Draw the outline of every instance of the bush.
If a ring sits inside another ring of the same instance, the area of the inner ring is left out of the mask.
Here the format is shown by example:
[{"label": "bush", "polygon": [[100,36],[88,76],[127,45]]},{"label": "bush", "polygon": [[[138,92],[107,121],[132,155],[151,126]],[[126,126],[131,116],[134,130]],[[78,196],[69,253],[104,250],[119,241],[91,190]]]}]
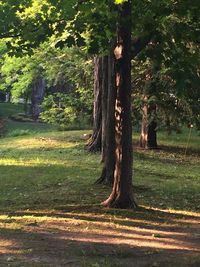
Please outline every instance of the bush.
[{"label": "bush", "polygon": [[41,119],[45,122],[50,123],[55,125],[61,130],[69,129],[70,128],[76,128],[76,126],[79,128],[83,128],[83,121],[86,126],[89,122],[89,116],[85,110],[84,111],[84,106],[79,102],[78,98],[73,97],[72,95],[68,95],[61,93],[55,93],[55,94],[47,96],[44,100],[42,105],[43,111],[40,116]]}]

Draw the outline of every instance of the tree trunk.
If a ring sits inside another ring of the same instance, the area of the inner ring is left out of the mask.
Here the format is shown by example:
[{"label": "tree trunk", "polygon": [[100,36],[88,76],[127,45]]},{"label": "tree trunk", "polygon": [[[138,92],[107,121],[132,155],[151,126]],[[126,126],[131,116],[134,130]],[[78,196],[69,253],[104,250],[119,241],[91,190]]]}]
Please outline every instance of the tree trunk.
[{"label": "tree trunk", "polygon": [[146,149],[148,148],[148,106],[146,102],[148,98],[146,97],[144,97],[144,102],[142,110],[142,121],[141,126],[140,143],[140,147]]},{"label": "tree trunk", "polygon": [[96,57],[94,60],[94,99],[93,118],[93,132],[91,137],[86,147],[91,152],[96,152],[101,150],[102,134],[102,85],[102,61],[103,61],[102,57]]},{"label": "tree trunk", "polygon": [[31,104],[31,114],[33,119],[36,120],[38,119],[41,111],[41,104],[43,100],[44,96],[45,88],[45,82],[43,78],[44,77],[38,76],[33,83],[32,89]]},{"label": "tree trunk", "polygon": [[102,59],[102,97],[101,101],[102,109],[102,129],[101,144],[101,148],[102,162],[106,161],[105,160],[106,150],[106,145],[107,127],[107,110],[109,105],[108,100],[108,61],[109,60],[108,56],[104,56]]},{"label": "tree trunk", "polygon": [[114,180],[115,156],[115,105],[116,93],[114,84],[114,76],[115,72],[114,67],[114,55],[112,50],[108,57],[104,57],[103,72],[103,82],[102,113],[102,120],[104,127],[102,127],[102,153],[103,169],[100,177],[97,181],[97,183],[101,183],[109,185],[112,185]]},{"label": "tree trunk", "polygon": [[29,115],[29,109],[28,106],[29,108],[28,99],[29,99],[28,94],[25,94],[24,97],[24,111],[25,115]]},{"label": "tree trunk", "polygon": [[140,142],[140,147],[146,149],[156,149],[157,147],[157,131],[156,112],[156,105],[154,104],[150,107],[149,107],[147,102],[149,97],[145,96],[144,99],[142,121],[141,127]]},{"label": "tree trunk", "polygon": [[114,52],[115,54],[115,87],[116,91],[115,110],[115,156],[114,181],[112,191],[108,199],[102,203],[105,206],[119,208],[132,208],[137,207],[133,197],[132,178],[132,163],[133,159],[132,154],[133,154],[132,143],[132,134],[131,111],[131,1],[129,0],[118,7],[119,13],[119,17],[117,33],[118,41]]},{"label": "tree trunk", "polygon": [[158,148],[157,143],[157,122],[154,120],[153,120],[149,123],[148,130],[148,148],[152,149],[156,149]]}]

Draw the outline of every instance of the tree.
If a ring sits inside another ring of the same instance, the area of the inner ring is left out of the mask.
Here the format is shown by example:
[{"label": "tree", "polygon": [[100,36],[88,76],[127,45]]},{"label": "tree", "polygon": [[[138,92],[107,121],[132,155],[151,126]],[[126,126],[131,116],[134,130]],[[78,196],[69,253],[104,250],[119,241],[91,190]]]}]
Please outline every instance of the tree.
[{"label": "tree", "polygon": [[86,147],[87,147],[88,151],[92,152],[96,152],[101,150],[102,144],[102,102],[103,86],[102,82],[103,76],[103,58],[101,57],[95,57],[94,60],[94,94],[93,115],[93,131],[92,135],[89,140]]},{"label": "tree", "polygon": [[114,85],[115,93],[115,160],[114,179],[113,188],[111,194],[107,200],[103,202],[103,205],[111,207],[124,208],[135,208],[136,206],[133,195],[132,182],[132,163],[133,159],[132,154],[132,134],[131,111],[131,25],[131,1],[127,1],[118,7],[118,13],[117,42],[114,49],[115,59],[115,81]]},{"label": "tree", "polygon": [[56,125],[60,129],[64,130],[75,126],[83,127],[88,126],[91,120],[92,100],[92,81],[91,77],[92,71],[92,64],[91,60],[82,49],[72,47],[70,48],[66,47],[62,49],[53,47],[49,45],[43,50],[45,51],[42,60],[45,71],[45,78],[47,82],[47,86],[46,95],[42,104],[43,111],[40,117],[43,121]]},{"label": "tree", "polygon": [[32,86],[31,103],[31,113],[34,120],[36,120],[38,119],[40,115],[42,110],[41,109],[41,105],[43,101],[45,92],[45,81],[43,77],[39,75],[33,80]]},{"label": "tree", "polygon": [[157,137],[158,117],[157,119],[158,108],[160,104],[159,100],[159,94],[162,93],[163,89],[160,82],[159,83],[158,68],[156,73],[156,68],[151,65],[149,67],[149,62],[135,69],[135,75],[137,78],[135,79],[134,102],[135,110],[141,114],[141,126],[140,139],[139,144],[141,148],[148,149],[157,149]]},{"label": "tree", "polygon": [[140,140],[140,147],[146,149],[153,149],[157,148],[157,124],[156,115],[157,111],[156,104],[153,104],[149,105],[149,100],[147,96],[145,96],[143,100],[142,115],[141,129]]},{"label": "tree", "polygon": [[[136,60],[138,65],[141,66],[145,60],[151,61],[152,65],[157,65],[162,67],[162,72],[165,71],[173,73],[173,77],[171,77],[175,83],[176,91],[184,91],[184,83],[188,78],[186,78],[189,69],[193,65],[198,69],[197,57],[198,50],[195,44],[197,42],[198,24],[196,20],[196,13],[198,8],[198,4],[196,1],[191,8],[187,9],[187,3],[178,4],[173,2],[167,1],[157,3],[154,1],[148,3],[143,1],[139,8],[136,2],[133,6],[134,16],[134,28],[132,42],[132,59],[139,55]],[[142,96],[144,105],[143,106],[143,118],[141,130],[142,132],[140,142],[140,146],[147,148],[157,148],[157,143],[156,137],[157,125],[156,117],[157,109],[156,101],[158,92],[162,90],[162,83],[160,82],[156,85],[155,77],[159,75],[159,71],[154,70],[154,74],[149,81],[150,93],[147,93]],[[99,181],[104,181],[105,170]],[[181,58],[186,59],[180,64],[181,60],[177,60]],[[155,92],[151,92],[154,87]],[[158,101],[162,101],[160,96]],[[194,79],[195,74],[190,80]],[[191,43],[194,50],[191,49]],[[143,77],[144,81],[147,77]],[[146,90],[146,86],[142,91]],[[148,12],[144,13],[146,9]],[[141,31],[141,24],[143,28]],[[193,58],[195,54],[196,59]],[[163,83],[165,83],[165,78]],[[155,88],[160,86],[160,88]]]},{"label": "tree", "polygon": [[103,183],[107,185],[113,185],[114,181],[114,175],[116,160],[115,151],[116,147],[115,138],[115,123],[116,125],[115,117],[115,113],[116,91],[115,62],[114,58],[113,47],[112,46],[110,52],[108,56],[103,58],[103,77],[102,98],[100,104],[102,107],[102,150],[101,148],[102,153],[103,169],[100,178],[95,183]]},{"label": "tree", "polygon": [[40,64],[40,62],[35,54],[34,56],[25,56],[22,58],[11,57],[7,55],[2,59],[1,73],[2,77],[1,82],[1,89],[7,92],[11,92],[13,101],[18,100],[21,96],[25,101],[25,112],[27,112],[27,104],[30,99],[31,103],[31,114],[33,119],[37,120],[39,116],[40,112],[40,106],[44,97],[45,86],[44,75],[43,73],[44,71]]}]

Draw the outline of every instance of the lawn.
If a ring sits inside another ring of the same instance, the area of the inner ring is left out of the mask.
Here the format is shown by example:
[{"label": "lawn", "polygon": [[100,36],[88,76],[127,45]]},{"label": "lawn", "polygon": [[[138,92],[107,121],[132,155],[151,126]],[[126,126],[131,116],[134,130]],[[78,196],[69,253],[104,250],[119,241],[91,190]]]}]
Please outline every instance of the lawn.
[{"label": "lawn", "polygon": [[[70,266],[74,267],[83,266],[100,267],[113,266],[161,266],[200,267],[200,160],[200,137],[193,129],[186,156],[185,151],[189,129],[185,129],[182,134],[168,136],[164,133],[159,133],[159,141],[160,149],[146,151],[139,149],[134,145],[134,175],[133,179],[135,195],[139,207],[136,211],[126,210],[104,209],[100,204],[109,194],[110,188],[100,185],[95,185],[95,181],[101,174],[100,154],[90,154],[84,149],[85,139],[84,134],[89,131],[58,131],[53,127],[39,123],[25,123],[8,120],[5,135],[0,140],[0,266]],[[134,136],[134,144],[138,139],[138,132]]]}]

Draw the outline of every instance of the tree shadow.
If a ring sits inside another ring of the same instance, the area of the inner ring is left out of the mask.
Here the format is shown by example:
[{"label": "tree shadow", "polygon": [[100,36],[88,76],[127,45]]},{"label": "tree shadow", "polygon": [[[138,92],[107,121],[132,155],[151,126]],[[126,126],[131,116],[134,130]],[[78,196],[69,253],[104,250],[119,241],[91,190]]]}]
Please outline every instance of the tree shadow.
[{"label": "tree shadow", "polygon": [[[1,235],[0,248],[1,257],[0,264],[8,263],[8,259],[24,266],[36,266],[33,264],[38,264],[38,266],[89,266],[110,266],[166,266],[183,267],[194,266],[198,267],[200,262],[198,242],[196,238],[190,238],[187,231],[180,232],[178,227],[167,231],[164,227],[159,231],[160,237],[151,235],[156,231],[142,225],[139,227],[124,224],[124,220],[116,220],[110,223],[106,218],[98,217],[96,210],[95,214],[84,214],[56,213],[47,217],[47,213],[36,213],[32,219],[38,222],[36,224],[26,223],[22,225],[20,229],[11,229],[2,227],[2,220],[0,231]],[[22,220],[23,216],[31,213],[16,214],[12,219],[16,223]],[[137,219],[137,212],[135,216],[128,219]],[[43,220],[41,220],[40,216],[44,216]],[[149,221],[149,227],[153,222]],[[6,219],[3,223],[6,225]]]},{"label": "tree shadow", "polygon": [[[188,161],[188,157],[193,157],[198,158],[200,154],[200,150],[197,148],[188,148],[186,156],[185,153],[185,148],[181,147],[171,146],[166,146],[162,145],[157,148],[158,149],[152,150],[145,150],[138,147],[133,148],[135,152],[135,157],[141,159],[147,159],[148,161],[165,163],[169,163],[175,165],[180,164],[185,165],[183,164],[188,164],[188,162],[192,163],[191,161]],[[160,154],[162,154],[162,157],[159,157]],[[163,153],[165,153],[164,157]]]},{"label": "tree shadow", "polygon": [[[184,156],[185,154],[185,149],[186,149],[185,147],[175,146],[170,146],[163,145],[159,146],[159,148],[162,152],[163,151],[169,153],[179,154]],[[200,149],[198,148],[196,148],[188,147],[186,155],[189,156],[199,156],[200,154]]]},{"label": "tree shadow", "polygon": [[[0,166],[0,173],[8,173],[1,179],[5,179],[5,187],[1,194],[5,194],[9,191],[12,197],[6,195],[6,199],[12,201],[1,203],[3,217],[0,216],[0,246],[1,252],[0,265],[9,263],[12,267],[12,259],[8,257],[14,257],[13,266],[15,261],[24,266],[47,266],[91,266],[98,263],[96,266],[178,266],[199,266],[199,228],[200,218],[199,214],[186,214],[182,212],[162,210],[143,207],[133,211],[128,210],[106,209],[91,203],[98,203],[102,200],[109,189],[102,187],[91,185],[91,179],[85,179],[89,175],[93,176],[95,172],[91,172],[91,166],[96,167],[95,163],[91,163],[90,169],[79,162],[70,161],[69,165],[59,164],[42,164],[38,166],[23,166],[23,162],[20,166],[9,165],[17,180],[12,180],[8,170],[8,166]],[[68,149],[55,148],[54,153],[67,153]],[[31,223],[24,222],[27,217],[31,217]],[[146,186],[146,188],[135,188],[139,190],[152,190]],[[29,153],[38,153],[38,149],[33,149]],[[75,159],[77,156],[79,148],[74,153]],[[22,153],[28,153],[29,149],[25,149]],[[48,181],[44,178],[48,172]],[[20,228],[13,229],[15,224]]]}]

